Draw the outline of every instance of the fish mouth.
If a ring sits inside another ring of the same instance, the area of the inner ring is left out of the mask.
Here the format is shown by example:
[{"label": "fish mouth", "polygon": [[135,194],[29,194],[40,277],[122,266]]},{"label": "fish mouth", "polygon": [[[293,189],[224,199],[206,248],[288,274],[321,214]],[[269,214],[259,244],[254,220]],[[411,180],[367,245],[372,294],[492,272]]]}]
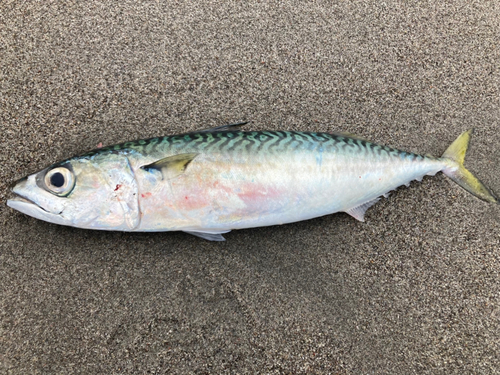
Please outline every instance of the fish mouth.
[{"label": "fish mouth", "polygon": [[58,213],[54,213],[47,210],[41,206],[30,199],[18,193],[13,193],[16,195],[11,199],[7,200],[6,204],[11,208],[31,217],[48,222],[56,224],[67,225],[67,220],[61,215],[62,211]]},{"label": "fish mouth", "polygon": [[35,175],[31,175],[15,182],[11,187],[11,197],[7,200],[6,205],[11,208],[34,218],[55,224],[68,225],[68,219],[63,216],[64,205],[56,204],[48,199],[44,196],[49,194],[42,191],[38,191],[39,188],[36,186]]},{"label": "fish mouth", "polygon": [[18,193],[12,192],[15,196],[11,199],[7,200],[7,205],[12,208],[17,209],[10,204],[8,203],[18,202],[22,202],[20,203],[32,205],[42,210],[47,213],[51,214],[55,214],[48,211],[30,199]]}]

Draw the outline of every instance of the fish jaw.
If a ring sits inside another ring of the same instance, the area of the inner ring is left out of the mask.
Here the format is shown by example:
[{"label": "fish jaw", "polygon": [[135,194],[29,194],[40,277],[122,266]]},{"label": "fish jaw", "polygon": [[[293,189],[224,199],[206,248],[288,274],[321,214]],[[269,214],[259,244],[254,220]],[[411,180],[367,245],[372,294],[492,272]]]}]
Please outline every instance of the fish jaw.
[{"label": "fish jaw", "polygon": [[11,190],[17,196],[7,201],[7,206],[27,215],[38,219],[52,223],[64,225],[68,225],[67,221],[61,215],[64,210],[64,205],[53,199],[53,196],[49,193],[44,191],[37,186],[36,181],[36,175],[31,175],[16,182]]},{"label": "fish jaw", "polygon": [[58,214],[46,211],[39,206],[32,202],[21,197],[15,197],[15,198],[7,200],[7,206],[8,206],[22,213],[37,219],[56,224],[65,225],[69,225],[64,218]]}]

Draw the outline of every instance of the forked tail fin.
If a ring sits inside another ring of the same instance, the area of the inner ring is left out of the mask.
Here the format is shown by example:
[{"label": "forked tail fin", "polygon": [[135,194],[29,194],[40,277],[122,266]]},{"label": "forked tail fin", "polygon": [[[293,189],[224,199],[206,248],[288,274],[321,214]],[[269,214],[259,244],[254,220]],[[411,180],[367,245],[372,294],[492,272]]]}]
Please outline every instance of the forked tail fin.
[{"label": "forked tail fin", "polygon": [[447,159],[449,166],[443,170],[443,173],[463,188],[482,200],[491,203],[500,203],[499,198],[468,170],[463,165],[465,156],[473,129],[463,132],[447,149],[442,156],[443,159]]}]

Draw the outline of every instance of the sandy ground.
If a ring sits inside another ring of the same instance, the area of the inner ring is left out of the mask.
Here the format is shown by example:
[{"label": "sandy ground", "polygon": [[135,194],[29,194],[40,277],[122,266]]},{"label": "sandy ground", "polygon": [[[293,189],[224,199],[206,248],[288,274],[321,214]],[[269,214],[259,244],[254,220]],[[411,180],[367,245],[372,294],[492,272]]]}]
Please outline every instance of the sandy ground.
[{"label": "sandy ground", "polygon": [[193,2],[136,1],[0,2],[0,308],[0,372],[13,374],[232,373],[433,374],[500,373],[500,209],[475,198],[441,175],[399,190],[370,209],[363,224],[342,213],[289,225],[231,232],[224,243],[212,243],[181,233],[133,234],[90,231],[52,225],[27,217],[5,206],[9,183],[55,162],[104,144],[207,128],[244,119],[253,121],[249,129],[283,129],[309,131],[346,131],[406,150],[440,155],[462,130],[477,129],[465,164],[493,189],[500,193],[500,48],[500,10],[498,1],[461,1],[418,3],[387,1],[319,2],[199,1]]}]

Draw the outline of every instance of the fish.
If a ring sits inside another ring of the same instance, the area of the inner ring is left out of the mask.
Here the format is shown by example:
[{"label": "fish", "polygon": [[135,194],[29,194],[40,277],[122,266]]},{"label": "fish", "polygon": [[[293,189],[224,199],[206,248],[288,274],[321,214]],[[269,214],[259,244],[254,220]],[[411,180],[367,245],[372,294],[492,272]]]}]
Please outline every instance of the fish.
[{"label": "fish", "polygon": [[414,180],[421,181],[424,176],[442,172],[454,182],[480,199],[490,203],[499,203],[498,196],[464,167],[464,160],[473,129],[465,131],[449,146],[441,157],[416,154],[377,144],[351,134],[290,131],[242,131],[243,122],[188,133],[140,140],[99,148],[59,162],[15,182],[11,188],[14,197],[6,202],[8,206],[25,214],[52,223],[87,229],[139,232],[182,231],[212,241],[225,241],[223,234],[233,230],[291,223],[340,212],[344,212],[362,222],[367,209],[391,191]]}]

